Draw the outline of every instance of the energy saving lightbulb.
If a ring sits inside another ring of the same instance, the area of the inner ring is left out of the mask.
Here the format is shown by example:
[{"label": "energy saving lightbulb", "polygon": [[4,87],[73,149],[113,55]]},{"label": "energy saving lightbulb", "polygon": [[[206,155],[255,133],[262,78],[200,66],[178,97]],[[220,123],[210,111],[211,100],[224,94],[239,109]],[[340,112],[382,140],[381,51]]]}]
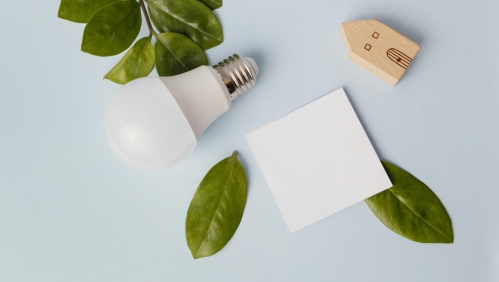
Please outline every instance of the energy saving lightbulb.
[{"label": "energy saving lightbulb", "polygon": [[116,155],[124,162],[139,169],[152,170],[167,168],[177,164],[191,153],[205,129],[222,114],[228,110],[233,100],[254,86],[259,69],[253,59],[234,55],[212,67],[202,66],[180,75],[168,77],[147,77],[134,80],[122,87],[110,104],[106,114],[105,123],[105,130],[108,143]]}]

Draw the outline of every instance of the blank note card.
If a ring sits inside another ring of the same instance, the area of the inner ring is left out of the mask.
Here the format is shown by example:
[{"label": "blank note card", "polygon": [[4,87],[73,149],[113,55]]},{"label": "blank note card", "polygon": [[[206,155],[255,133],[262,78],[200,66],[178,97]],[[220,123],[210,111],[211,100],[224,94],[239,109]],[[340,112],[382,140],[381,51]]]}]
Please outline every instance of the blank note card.
[{"label": "blank note card", "polygon": [[247,135],[246,138],[277,203],[280,210],[291,232],[298,230],[388,188],[392,185],[375,152],[343,89],[339,89],[263,127]]}]

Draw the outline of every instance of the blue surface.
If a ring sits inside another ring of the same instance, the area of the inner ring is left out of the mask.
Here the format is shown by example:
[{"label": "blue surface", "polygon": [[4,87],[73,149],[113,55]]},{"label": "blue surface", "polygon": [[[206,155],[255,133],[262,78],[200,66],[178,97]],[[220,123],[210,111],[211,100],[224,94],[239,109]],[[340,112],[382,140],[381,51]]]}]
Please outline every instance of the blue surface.
[{"label": "blue surface", "polygon": [[[330,1],[241,1],[225,0],[225,6],[217,11],[224,28],[225,43],[207,52],[213,64],[233,53],[253,57],[260,66],[257,87],[236,101],[228,112],[208,128],[194,152],[181,164],[167,171],[145,172],[133,169],[120,162],[107,145],[103,129],[103,118],[107,105],[119,86],[101,78],[122,57],[99,58],[78,51],[84,26],[57,19],[58,0],[44,1],[7,1],[0,10],[0,264],[0,281],[415,281],[499,281],[499,186],[499,95],[499,2],[492,0],[475,1],[453,0],[432,1],[366,0]],[[290,234],[244,137],[248,133],[340,87],[344,87],[379,156],[404,168],[428,184],[444,203],[452,218],[456,240],[453,245],[427,245],[411,242],[388,230],[362,202],[295,233]],[[184,221],[188,205],[199,182],[210,167],[235,149],[239,151],[249,179],[249,192],[244,217],[234,237],[222,251],[208,259],[192,260],[184,237]],[[348,60],[339,32],[341,21],[376,18],[420,44],[421,50],[398,85],[394,88]]]}]

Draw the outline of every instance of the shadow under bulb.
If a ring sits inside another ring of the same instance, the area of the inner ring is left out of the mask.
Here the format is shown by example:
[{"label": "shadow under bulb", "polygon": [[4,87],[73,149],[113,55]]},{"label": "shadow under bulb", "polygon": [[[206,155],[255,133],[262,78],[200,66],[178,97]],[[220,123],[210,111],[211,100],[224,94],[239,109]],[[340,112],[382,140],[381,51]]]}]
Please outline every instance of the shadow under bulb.
[{"label": "shadow under bulb", "polygon": [[253,59],[234,55],[212,67],[208,66],[202,66],[183,74],[169,77],[145,77],[132,81],[121,88],[109,106],[105,118],[105,130],[107,139],[114,153],[124,162],[136,168],[147,170],[154,170],[168,168],[180,162],[191,153],[205,129],[222,114],[228,110],[233,100],[254,86],[259,69]]}]

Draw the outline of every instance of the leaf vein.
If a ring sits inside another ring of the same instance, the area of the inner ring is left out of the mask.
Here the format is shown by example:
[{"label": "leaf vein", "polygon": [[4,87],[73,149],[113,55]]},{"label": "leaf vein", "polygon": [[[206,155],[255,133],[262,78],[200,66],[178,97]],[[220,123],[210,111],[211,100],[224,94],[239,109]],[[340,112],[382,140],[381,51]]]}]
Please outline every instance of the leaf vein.
[{"label": "leaf vein", "polygon": [[169,15],[177,20],[194,29],[197,30],[202,33],[219,41],[222,41],[222,39],[214,36],[208,33],[203,31],[204,30],[199,29],[192,25],[188,23],[177,17],[173,14],[159,6],[149,2],[151,0],[146,0],[148,4],[165,13]]},{"label": "leaf vein", "polygon": [[220,199],[216,209],[209,226],[201,243],[196,253],[196,257],[198,255],[199,251],[205,242],[206,238],[211,227],[214,221],[214,219],[217,213],[223,198],[225,195],[234,171],[235,169],[235,165],[233,165],[226,184],[224,188],[224,192],[222,193],[222,197],[220,197]]},{"label": "leaf vein", "polygon": [[217,1],[213,0],[209,0],[209,1],[214,3],[218,5],[219,3]]},{"label": "leaf vein", "polygon": [[445,238],[450,242],[452,241],[435,227],[423,218],[412,209],[401,199],[394,193],[389,189],[388,189],[398,200],[419,218],[423,221],[428,225],[431,227]]},{"label": "leaf vein", "polygon": [[161,38],[161,36],[157,36],[157,38],[163,45],[164,46],[168,49],[168,50],[174,57],[187,71],[189,70],[182,62],[173,52],[166,44]]},{"label": "leaf vein", "polygon": [[[139,60],[141,55],[144,53],[148,46],[147,43],[146,43],[139,53],[134,59],[129,61],[125,61],[121,69],[125,69],[128,66],[132,65],[135,61]],[[133,69],[132,71],[134,75],[134,76],[138,76],[139,69],[137,68],[138,69]],[[118,72],[119,70],[120,69],[115,69],[106,76],[107,78],[109,75],[113,75],[113,74]]]},{"label": "leaf vein", "polygon": [[119,28],[122,24],[129,20],[136,12],[140,10],[140,6],[138,6],[129,16],[116,26],[100,36],[93,40],[91,43],[93,43],[98,40],[100,39],[109,33],[114,31]]},{"label": "leaf vein", "polygon": [[79,4],[72,7],[67,10],[61,12],[61,14],[65,14],[87,3],[88,2],[90,2],[90,0],[86,0],[88,1],[84,1],[80,3]]}]

